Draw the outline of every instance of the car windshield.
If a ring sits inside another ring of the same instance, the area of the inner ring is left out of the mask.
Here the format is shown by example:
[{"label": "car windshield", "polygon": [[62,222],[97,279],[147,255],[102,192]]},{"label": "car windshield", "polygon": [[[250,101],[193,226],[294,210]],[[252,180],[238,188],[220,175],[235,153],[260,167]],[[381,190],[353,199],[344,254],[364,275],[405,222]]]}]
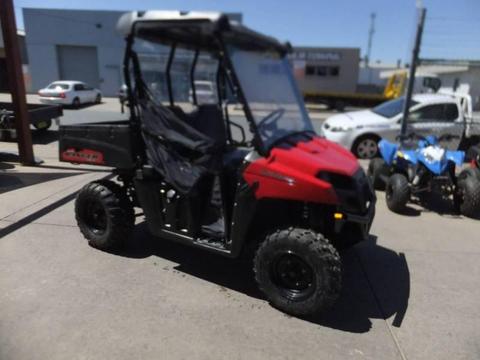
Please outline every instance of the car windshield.
[{"label": "car windshield", "polygon": [[[404,96],[396,99],[388,101],[377,106],[372,109],[372,112],[384,117],[390,118],[394,117],[402,112],[404,106],[405,100]],[[410,108],[418,104],[419,103],[412,100],[410,106]]]},{"label": "car windshield", "polygon": [[314,132],[313,127],[292,75],[290,66],[286,58],[275,52],[258,52],[245,50],[230,46],[229,51],[236,73],[254,120],[259,135],[264,147],[268,150],[276,141],[293,134],[304,132]]},{"label": "car windshield", "polygon": [[47,88],[50,89],[55,89],[60,88],[64,90],[67,90],[69,87],[69,85],[64,83],[54,83],[50,84]]}]

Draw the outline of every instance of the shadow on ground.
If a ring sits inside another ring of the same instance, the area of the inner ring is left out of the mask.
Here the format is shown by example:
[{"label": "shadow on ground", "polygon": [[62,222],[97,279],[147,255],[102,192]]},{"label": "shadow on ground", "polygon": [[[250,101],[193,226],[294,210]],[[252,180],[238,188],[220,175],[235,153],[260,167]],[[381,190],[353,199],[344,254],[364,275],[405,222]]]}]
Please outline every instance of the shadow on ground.
[{"label": "shadow on ground", "polygon": [[[410,290],[410,278],[408,266],[404,254],[400,254],[376,244],[376,239],[372,237],[368,241],[345,252],[342,257],[344,265],[342,294],[334,307],[321,316],[306,318],[304,320],[320,325],[351,332],[359,333],[368,332],[371,327],[371,318],[386,319],[394,316],[393,325],[399,327],[407,310]],[[263,295],[258,290],[254,280],[251,261],[231,260],[202,250],[181,245],[150,236],[145,222],[136,226],[135,235],[127,243],[123,250],[115,255],[133,258],[144,258],[152,256],[157,256],[179,264],[174,269],[178,271],[216,284],[221,287],[237,291],[256,298],[263,299]]]},{"label": "shadow on ground", "polygon": [[[436,191],[431,193],[426,193],[419,198],[413,198],[403,211],[398,214],[400,215],[412,217],[417,217],[424,213],[435,213],[442,216],[461,219],[461,215],[455,208],[453,200],[451,197],[446,197]],[[473,217],[480,220],[480,212]]]},{"label": "shadow on ground", "polygon": [[72,105],[62,105],[63,108],[69,110],[80,110],[92,107],[103,104],[103,102],[99,102],[101,103],[86,103],[79,105],[81,106],[76,107]]},{"label": "shadow on ground", "polygon": [[[32,143],[35,145],[45,145],[58,141],[58,131],[48,130],[33,130],[31,131]],[[6,138],[1,141],[11,143],[15,143],[19,140],[16,138]]]},{"label": "shadow on ground", "polygon": [[[28,173],[22,172],[0,172],[0,194],[19,189],[25,187],[35,185],[41,183],[72,176],[83,174],[83,172],[75,171],[77,172],[65,172],[49,173],[41,172],[43,173],[29,172]],[[7,168],[11,170],[15,167],[13,165],[0,163],[0,169],[2,169],[4,165],[9,165],[13,167]]]}]

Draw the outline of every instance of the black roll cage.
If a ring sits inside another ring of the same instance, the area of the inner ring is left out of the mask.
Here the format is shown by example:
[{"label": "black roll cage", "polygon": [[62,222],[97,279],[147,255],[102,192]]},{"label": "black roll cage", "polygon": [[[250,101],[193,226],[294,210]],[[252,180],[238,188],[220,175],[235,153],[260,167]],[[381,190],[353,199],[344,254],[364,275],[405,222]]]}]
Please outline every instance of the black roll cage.
[{"label": "black roll cage", "polygon": [[[266,155],[267,151],[258,133],[258,128],[234,68],[221,32],[216,32],[215,36],[218,48],[217,52],[207,49],[204,51],[214,54],[218,54],[218,66],[216,74],[216,80],[218,100],[220,107],[222,104],[222,76],[233,94],[241,104],[253,135],[252,144],[257,152],[261,155]],[[132,82],[130,68],[132,68],[136,84],[143,83],[140,66],[137,54],[133,49],[137,22],[132,25],[132,31],[126,39],[126,49],[123,64],[123,73],[127,90],[127,96],[130,106],[130,120],[132,124],[138,128],[140,126],[140,122],[138,106],[135,95],[136,90],[140,97],[144,97],[145,93],[142,86],[136,86],[135,92],[132,86]],[[172,41],[165,71],[168,95],[170,106],[175,106],[175,101],[172,86],[171,69],[178,43]],[[194,75],[200,51],[200,48],[195,48],[195,54],[190,69],[190,81],[192,89],[192,96],[194,104],[197,105],[197,100]],[[245,139],[245,133],[243,128],[230,120],[227,108],[224,114],[228,127],[227,131],[228,139],[232,144],[231,126],[239,128]]]}]

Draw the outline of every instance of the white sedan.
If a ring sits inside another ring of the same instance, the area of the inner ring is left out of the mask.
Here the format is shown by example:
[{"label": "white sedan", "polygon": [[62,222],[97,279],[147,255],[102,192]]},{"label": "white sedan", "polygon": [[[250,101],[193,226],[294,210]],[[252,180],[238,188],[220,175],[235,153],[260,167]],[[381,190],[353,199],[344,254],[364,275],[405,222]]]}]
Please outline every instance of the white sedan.
[{"label": "white sedan", "polygon": [[46,88],[39,90],[38,94],[40,97],[40,102],[48,104],[70,105],[77,108],[82,104],[93,103],[101,103],[102,97],[100,90],[94,88],[83,82],[77,81],[57,81],[48,85]]},{"label": "white sedan", "polygon": [[[322,133],[328,139],[344,146],[359,158],[368,159],[378,155],[378,142],[382,137],[394,142],[400,133],[401,121],[403,116],[404,96],[384,103],[372,109],[345,113],[332,116],[326,120],[322,127]],[[464,120],[467,115],[461,98],[452,95],[436,94],[420,94],[412,96],[407,132],[414,132],[421,135],[435,135],[439,136],[443,134],[461,135],[464,128]]]}]

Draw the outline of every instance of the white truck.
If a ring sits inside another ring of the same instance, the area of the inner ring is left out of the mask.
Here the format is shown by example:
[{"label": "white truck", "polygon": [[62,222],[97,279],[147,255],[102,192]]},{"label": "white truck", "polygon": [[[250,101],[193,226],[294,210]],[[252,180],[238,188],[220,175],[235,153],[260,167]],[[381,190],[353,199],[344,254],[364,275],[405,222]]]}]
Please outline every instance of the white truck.
[{"label": "white truck", "polygon": [[[434,94],[417,94],[412,97],[407,132],[414,132],[421,135],[438,135],[449,134],[454,136],[453,140],[444,145],[451,149],[459,149],[467,151],[470,147],[480,143],[480,120],[474,120],[472,114],[472,101],[470,95],[453,93],[436,93]],[[332,116],[326,120],[322,127],[323,135],[328,139],[338,143],[350,150],[359,158],[369,159],[378,155],[378,142],[382,137],[394,142],[400,132],[403,107],[405,98],[401,97],[396,99],[383,103],[371,109],[344,113]]]}]

